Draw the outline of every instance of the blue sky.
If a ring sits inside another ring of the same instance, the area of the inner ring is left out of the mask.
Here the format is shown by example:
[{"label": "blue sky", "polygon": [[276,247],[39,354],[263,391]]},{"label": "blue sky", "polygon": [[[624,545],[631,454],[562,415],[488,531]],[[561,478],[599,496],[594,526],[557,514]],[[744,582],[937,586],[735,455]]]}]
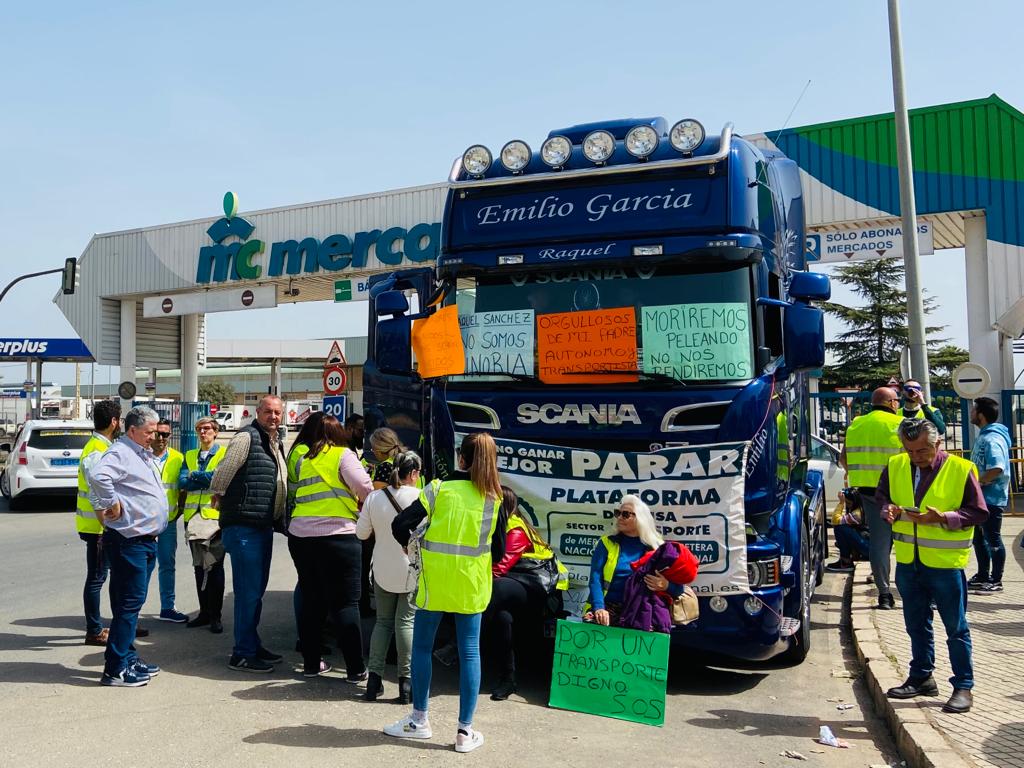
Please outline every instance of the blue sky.
[{"label": "blue sky", "polygon": [[[344,4],[295,1],[291,3],[47,3],[5,8],[5,43],[1,50],[3,183],[0,187],[0,283],[80,254],[92,234],[218,214],[224,190],[236,191],[244,211],[436,182],[446,177],[452,159],[473,142],[496,147],[518,136],[536,146],[552,127],[623,116],[699,117],[712,131],[731,120],[743,134],[781,127],[808,79],[812,81],[789,122],[798,125],[892,110],[886,2],[672,3],[390,3]],[[1016,107],[1024,107],[1018,52],[1009,42],[1024,15],[1018,3],[905,0],[902,4],[907,92],[913,107],[998,94]],[[3,301],[3,336],[73,336],[73,330],[50,300],[58,283],[43,278],[20,285]],[[937,298],[949,336],[966,346],[962,252],[949,250],[924,259],[924,286]],[[364,320],[328,303],[278,309],[272,334],[282,338],[321,336],[325,324],[342,336],[357,333]],[[241,312],[208,316],[211,338],[251,337],[272,333]],[[0,367],[5,382],[21,381],[24,366]],[[51,366],[44,378],[72,381],[70,368]]]}]

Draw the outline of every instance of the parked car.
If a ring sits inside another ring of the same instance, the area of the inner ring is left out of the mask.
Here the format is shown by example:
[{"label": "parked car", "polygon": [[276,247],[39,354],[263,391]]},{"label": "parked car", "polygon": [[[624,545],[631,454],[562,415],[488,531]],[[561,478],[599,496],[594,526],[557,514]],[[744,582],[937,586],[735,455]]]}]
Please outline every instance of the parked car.
[{"label": "parked car", "polygon": [[826,508],[831,509],[836,501],[844,486],[844,471],[839,462],[840,451],[827,442],[811,434],[811,444],[808,464],[809,468],[821,471],[824,477],[827,497]]},{"label": "parked car", "polygon": [[0,443],[0,452],[8,451],[7,463],[0,475],[0,493],[9,500],[10,509],[15,510],[22,508],[25,498],[32,496],[65,496],[73,499],[77,493],[77,471],[82,450],[92,435],[93,425],[91,421],[51,420],[30,420],[25,422],[12,443]]}]

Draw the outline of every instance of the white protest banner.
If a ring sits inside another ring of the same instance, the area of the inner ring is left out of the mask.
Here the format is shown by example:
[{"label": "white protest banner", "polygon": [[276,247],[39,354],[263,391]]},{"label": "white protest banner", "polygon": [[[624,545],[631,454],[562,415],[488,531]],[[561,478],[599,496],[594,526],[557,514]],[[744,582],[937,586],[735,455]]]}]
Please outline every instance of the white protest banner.
[{"label": "white protest banner", "polygon": [[624,495],[636,494],[652,509],[659,532],[665,539],[684,542],[701,562],[693,588],[700,595],[748,592],[744,503],[744,472],[748,443],[727,443],[666,449],[649,453],[594,451],[497,438],[498,464],[503,480],[520,497],[520,509],[553,547],[570,572],[571,588],[565,607],[578,615],[589,583],[591,551],[602,535],[614,533],[613,513]]},{"label": "white protest banner", "polygon": [[465,352],[467,373],[478,372],[486,373],[497,372],[534,375],[534,311],[530,309],[459,314],[459,321]]}]

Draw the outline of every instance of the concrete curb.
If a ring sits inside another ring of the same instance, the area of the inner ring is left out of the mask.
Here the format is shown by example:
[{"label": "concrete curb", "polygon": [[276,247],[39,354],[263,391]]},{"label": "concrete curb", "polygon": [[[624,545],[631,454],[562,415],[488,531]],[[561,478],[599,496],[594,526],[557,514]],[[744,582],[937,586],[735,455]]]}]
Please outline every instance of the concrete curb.
[{"label": "concrete curb", "polygon": [[905,674],[899,669],[896,659],[885,654],[881,636],[873,620],[873,608],[877,599],[873,586],[865,583],[870,570],[866,563],[859,563],[849,581],[849,618],[855,651],[864,671],[864,680],[878,713],[887,721],[901,755],[910,768],[977,768],[975,763],[965,758],[946,737],[927,709],[921,707],[913,700],[902,701],[890,700],[885,696],[888,689],[902,684]]}]

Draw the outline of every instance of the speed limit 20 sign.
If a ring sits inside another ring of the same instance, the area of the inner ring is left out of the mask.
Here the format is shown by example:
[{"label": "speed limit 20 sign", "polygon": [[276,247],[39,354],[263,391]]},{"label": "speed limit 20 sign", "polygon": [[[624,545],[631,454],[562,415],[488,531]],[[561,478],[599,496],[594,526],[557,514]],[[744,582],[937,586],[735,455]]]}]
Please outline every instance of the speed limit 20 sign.
[{"label": "speed limit 20 sign", "polygon": [[325,370],[323,379],[324,393],[330,395],[335,395],[339,394],[345,390],[347,383],[347,377],[344,370],[338,367],[330,367]]}]

